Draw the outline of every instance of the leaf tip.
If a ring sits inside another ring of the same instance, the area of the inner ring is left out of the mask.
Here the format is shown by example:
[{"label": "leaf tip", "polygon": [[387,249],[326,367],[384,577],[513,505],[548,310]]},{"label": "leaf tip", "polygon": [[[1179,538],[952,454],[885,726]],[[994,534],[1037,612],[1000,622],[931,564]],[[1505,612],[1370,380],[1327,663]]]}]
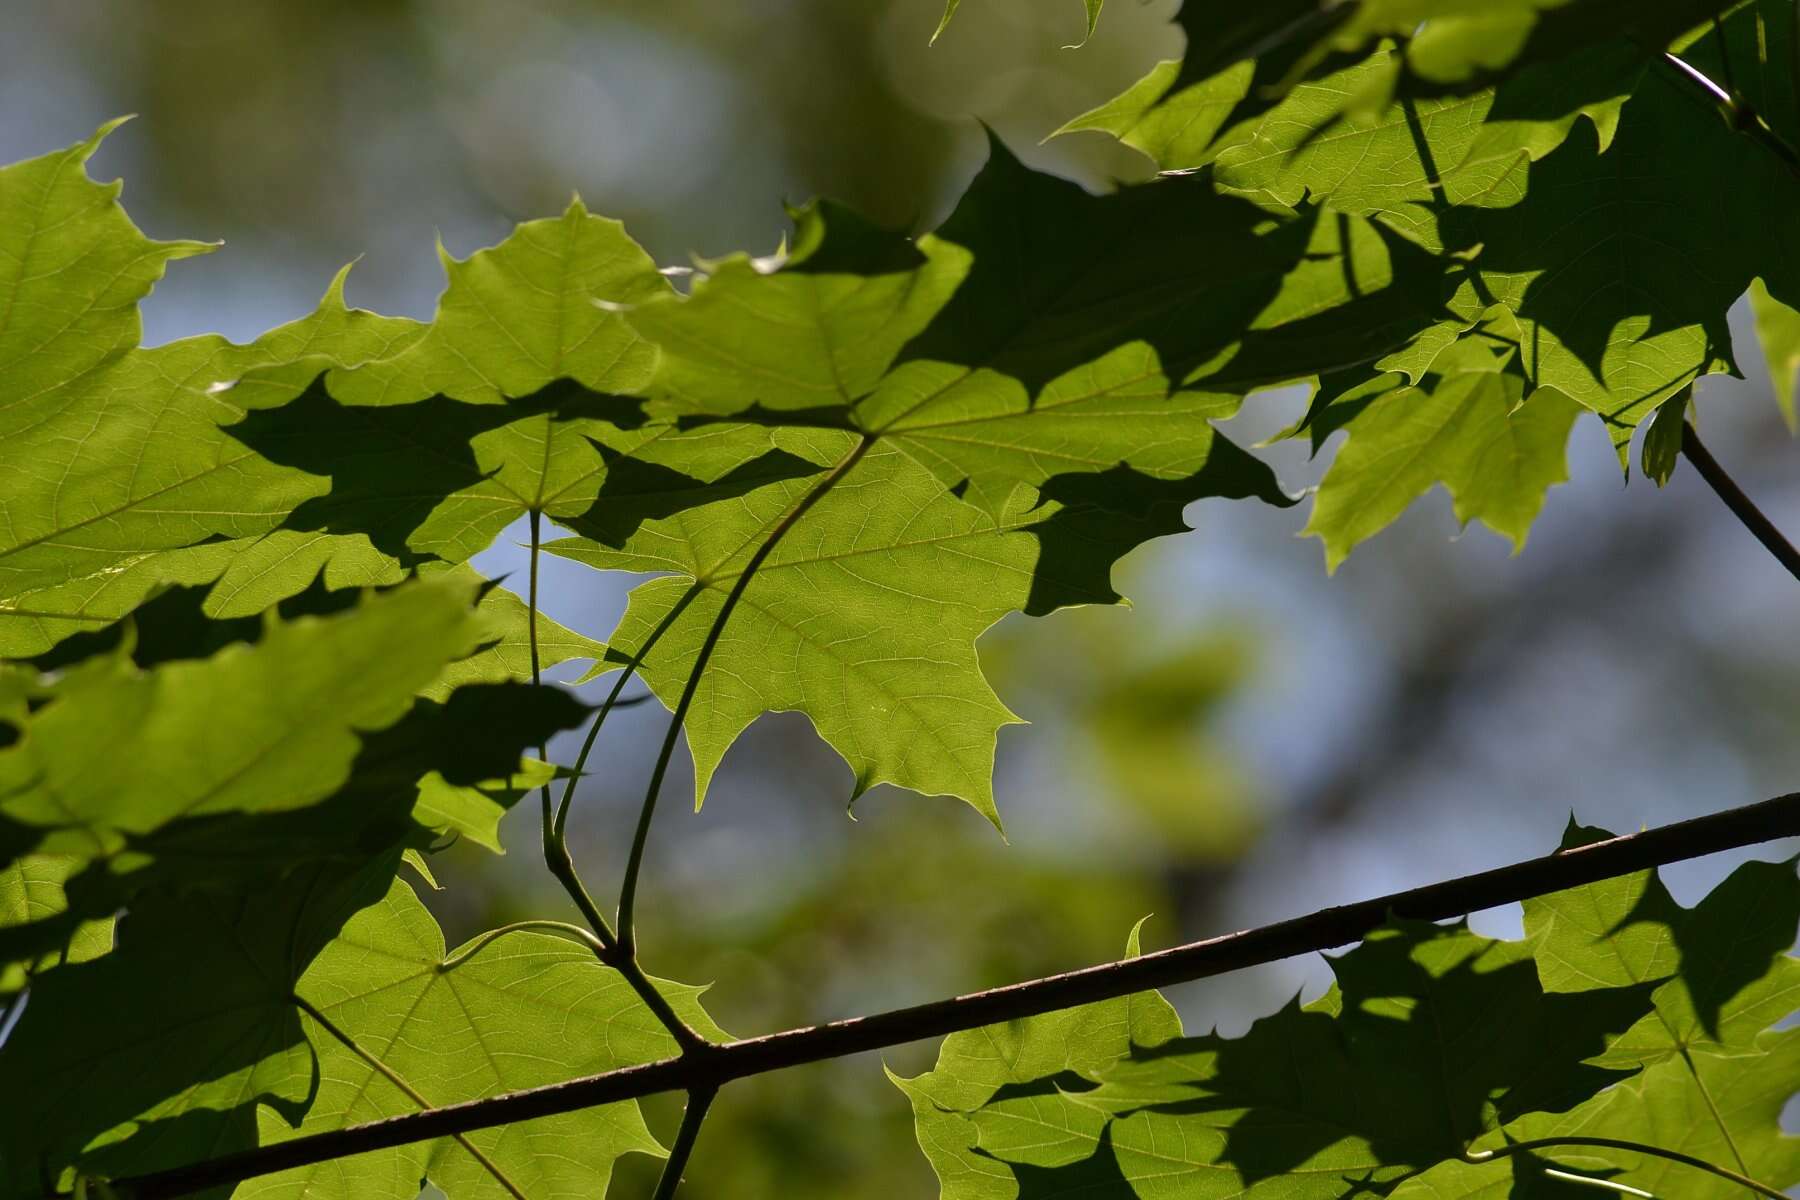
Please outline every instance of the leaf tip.
[{"label": "leaf tip", "polygon": [[321,299],[320,305],[321,309],[329,309],[339,312],[348,311],[348,306],[345,299],[345,286],[350,272],[362,259],[364,255],[358,254],[340,268],[334,275]]},{"label": "leaf tip", "polygon": [[112,133],[129,122],[137,118],[138,113],[126,113],[104,122],[99,126],[86,142],[81,144],[81,160],[86,161]]}]

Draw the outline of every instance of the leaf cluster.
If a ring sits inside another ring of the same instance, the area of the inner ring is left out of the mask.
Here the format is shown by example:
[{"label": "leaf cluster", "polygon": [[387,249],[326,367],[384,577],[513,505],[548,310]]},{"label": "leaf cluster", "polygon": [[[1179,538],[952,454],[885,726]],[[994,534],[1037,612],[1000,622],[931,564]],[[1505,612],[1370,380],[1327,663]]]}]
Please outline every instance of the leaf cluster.
[{"label": "leaf cluster", "polygon": [[[1657,411],[1647,471],[1666,480],[1697,379],[1734,368],[1726,311],[1749,294],[1790,419],[1800,303],[1796,81],[1770,51],[1800,38],[1791,5],[1763,0],[1719,16],[1687,4],[1274,3],[1247,10],[1188,0],[1189,53],[1068,128],[1106,131],[1154,158],[1159,178],[1099,195],[1021,164],[999,141],[947,221],[928,234],[887,231],[828,201],[797,209],[781,250],[696,263],[685,287],[581,200],[460,261],[445,252],[446,289],[430,323],[350,309],[341,272],[314,313],[241,346],[211,335],[146,348],[136,308],[171,263],[211,247],[147,239],[84,166],[111,126],[69,149],[0,168],[0,987],[8,1005],[0,1093],[40,1099],[0,1131],[0,1189],[28,1196],[670,1056],[723,1037],[691,987],[652,979],[638,966],[630,911],[668,755],[685,733],[700,804],[734,740],[765,712],[800,711],[850,767],[850,802],[878,784],[961,799],[999,826],[992,771],[998,730],[1017,720],[981,672],[976,639],[1006,615],[1118,602],[1112,567],[1207,498],[1295,504],[1266,464],[1219,429],[1256,391],[1304,381],[1313,401],[1289,436],[1345,434],[1307,523],[1333,565],[1439,482],[1457,509],[1523,544],[1578,417],[1595,413],[1620,447]],[[1791,868],[1750,867],[1690,912],[1643,875],[1536,902],[1522,943],[1397,924],[1333,963],[1338,986],[1234,1039],[1187,1037],[1159,997],[1135,997],[951,1038],[936,1072],[902,1083],[947,1195],[1469,1191],[1494,1186],[1493,1150],[1525,1191],[1552,1186],[1531,1143],[1674,1130],[1695,1155],[1783,1187],[1800,1177],[1774,1116],[1792,1088],[1788,946],[1797,912]],[[453,1195],[602,1194],[621,1155],[664,1153],[632,1103],[331,1161],[244,1183],[243,1194],[413,1196],[424,1179]],[[499,817],[540,788],[545,858],[590,927],[529,921],[451,950],[399,868],[454,836],[500,851]],[[644,803],[615,925],[585,892],[563,826],[601,722],[633,676],[675,712]],[[646,577],[605,642],[538,614],[538,554]],[[523,594],[479,575],[469,560],[522,524],[533,556]],[[598,713],[543,676],[570,660],[618,678]],[[551,736],[588,723],[588,743],[572,767],[543,761]],[[1655,1184],[1665,1159],[1616,1168]]]}]

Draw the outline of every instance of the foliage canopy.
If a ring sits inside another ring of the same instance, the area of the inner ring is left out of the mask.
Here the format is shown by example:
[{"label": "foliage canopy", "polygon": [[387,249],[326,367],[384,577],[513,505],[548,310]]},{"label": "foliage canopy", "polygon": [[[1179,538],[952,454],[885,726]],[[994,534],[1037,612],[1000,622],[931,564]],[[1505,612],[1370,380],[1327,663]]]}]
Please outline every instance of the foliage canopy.
[{"label": "foliage canopy", "polygon": [[[922,235],[884,230],[827,201],[797,209],[782,250],[701,263],[680,287],[622,229],[579,202],[459,261],[428,324],[350,309],[341,272],[314,313],[241,346],[211,335],[146,348],[136,308],[171,263],[212,247],[147,239],[84,165],[109,132],[0,172],[0,991],[16,1021],[0,1047],[0,1094],[35,1099],[0,1125],[0,1191],[27,1197],[662,1058],[723,1038],[692,986],[650,979],[636,963],[631,907],[643,843],[678,729],[694,758],[697,805],[736,738],[764,712],[800,711],[852,769],[854,798],[879,783],[964,801],[1000,825],[992,781],[997,730],[1016,719],[982,674],[975,643],[1002,616],[1118,602],[1111,568],[1205,497],[1295,505],[1266,463],[1217,428],[1261,389],[1304,382],[1313,400],[1289,436],[1336,448],[1305,523],[1333,567],[1431,488],[1522,548],[1579,420],[1606,423],[1626,469],[1633,431],[1656,414],[1644,470],[1667,480],[1698,379],[1735,369],[1727,311],[1748,294],[1790,425],[1800,346],[1800,104],[1794,6],[1377,0],[1184,3],[1188,51],[1062,131],[1107,133],[1153,159],[1159,177],[1100,196],[1025,166],[999,141],[946,222]],[[1597,1182],[1636,1194],[1743,1190],[1657,1152],[1683,1153],[1777,1190],[1800,1182],[1800,1152],[1777,1118],[1800,1081],[1792,945],[1800,894],[1791,865],[1749,864],[1691,910],[1645,871],[1528,901],[1523,941],[1396,921],[1331,963],[1337,985],[1234,1038],[1189,1034],[1154,992],[951,1035],[933,1071],[897,1083],[946,1196],[1462,1197],[1506,1186],[1530,1196]],[[412,1197],[426,1178],[450,1195],[602,1195],[621,1155],[667,1153],[631,1101],[307,1165],[241,1183],[240,1196]],[[646,800],[615,927],[586,895],[562,836],[582,770],[540,761],[553,733],[599,723],[633,675],[676,714]],[[454,834],[499,851],[499,816],[541,787],[546,858],[592,926],[527,921],[451,950],[400,869]],[[604,642],[536,613],[537,554],[649,577]],[[521,518],[530,530],[533,577],[523,596],[467,564]],[[570,660],[619,678],[598,714],[541,675]]]}]

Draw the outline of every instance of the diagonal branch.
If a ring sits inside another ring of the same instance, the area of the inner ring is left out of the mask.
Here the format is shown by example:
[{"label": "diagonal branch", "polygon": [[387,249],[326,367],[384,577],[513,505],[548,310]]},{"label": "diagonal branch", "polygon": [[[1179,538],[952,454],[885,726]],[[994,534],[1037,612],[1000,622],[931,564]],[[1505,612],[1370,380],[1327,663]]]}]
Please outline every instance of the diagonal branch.
[{"label": "diagonal branch", "polygon": [[560,1083],[314,1135],[119,1181],[117,1185],[138,1200],[162,1200],[264,1174],[363,1152],[675,1090],[702,1092],[736,1079],[1038,1015],[1353,943],[1393,917],[1440,920],[1719,851],[1800,835],[1800,792],[1750,805],[1268,925],[1119,961],[907,1008],[698,1049],[671,1058]]},{"label": "diagonal branch", "polygon": [[1702,443],[1694,427],[1690,423],[1683,428],[1681,449],[1705,481],[1739,520],[1789,573],[1800,579],[1800,552],[1742,490]]}]

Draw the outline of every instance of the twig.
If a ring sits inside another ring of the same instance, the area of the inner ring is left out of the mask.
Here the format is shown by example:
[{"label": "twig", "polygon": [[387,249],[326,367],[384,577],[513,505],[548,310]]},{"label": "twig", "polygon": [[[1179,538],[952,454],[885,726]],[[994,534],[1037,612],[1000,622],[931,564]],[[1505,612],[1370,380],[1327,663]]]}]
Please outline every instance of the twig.
[{"label": "twig", "polygon": [[1732,128],[1748,136],[1780,159],[1796,176],[1800,178],[1800,151],[1767,124],[1743,98],[1735,95],[1678,55],[1664,52],[1663,62],[1674,68],[1675,77],[1686,82],[1722,113]]},{"label": "twig", "polygon": [[[546,866],[567,892],[605,949],[610,950],[616,943],[614,932],[582,883],[560,833],[560,823],[553,821],[550,780],[546,780],[540,790],[541,810],[541,841]],[[537,636],[539,562],[541,543],[541,514],[535,507],[529,512],[528,632],[531,678],[534,687],[542,684]],[[567,791],[572,789],[586,755],[589,740],[565,790],[564,807],[567,803]],[[539,758],[547,761],[547,749],[540,747]],[[596,716],[595,727],[604,716],[604,709]]]},{"label": "twig", "polygon": [[1684,427],[1681,450],[1705,481],[1739,520],[1789,573],[1800,579],[1800,552],[1748,497],[1702,443],[1694,427],[1690,424]]},{"label": "twig", "polygon": [[562,839],[575,788],[606,718],[618,702],[623,689],[667,630],[703,589],[697,582],[684,592],[625,665],[611,690],[597,712],[577,756],[556,811],[553,829],[554,838]]},{"label": "twig", "polygon": [[858,463],[874,443],[874,435],[865,435],[773,528],[738,575],[710,627],[691,668],[662,743],[646,791],[625,870],[617,917],[621,956],[629,960],[635,953],[634,912],[636,889],[648,836],[661,787],[688,710],[692,705],[701,677],[732,613],[750,581],[788,531]]},{"label": "twig", "polygon": [[1445,919],[1661,865],[1800,834],[1800,798],[1798,793],[1426,886],[1129,959],[908,1008],[713,1046],[647,1064],[296,1139],[119,1181],[138,1200],[159,1200],[328,1159],[670,1091],[715,1088],[737,1079],[1014,1020],[1220,974],[1351,943],[1395,916],[1419,920]]},{"label": "twig", "polygon": [[716,1094],[716,1089],[702,1088],[689,1093],[687,1104],[676,1138],[658,1181],[652,1200],[673,1200],[708,1110]]},{"label": "twig", "polygon": [[[569,896],[593,931],[592,939],[583,939],[600,962],[617,970],[684,1051],[708,1042],[683,1021],[636,961],[634,952],[622,950],[616,935],[584,886],[567,848],[564,825],[573,789],[607,712],[614,706],[630,672],[623,673],[595,718],[554,817],[549,782],[541,790],[542,847],[546,866]],[[542,684],[536,629],[538,610],[538,567],[541,543],[541,514],[534,508],[529,514],[530,546],[528,606],[528,636],[533,686]],[[491,942],[497,935],[522,926],[515,925],[493,932],[443,964],[442,969],[450,969]],[[565,937],[576,930],[557,922],[525,922],[523,926],[558,927]],[[668,624],[667,619],[634,658],[633,668]]]},{"label": "twig", "polygon": [[580,944],[588,948],[604,963],[608,948],[586,929],[561,921],[538,919],[528,919],[486,931],[462,948],[443,959],[438,966],[439,972],[446,972],[461,966],[490,944],[508,933],[531,930],[546,932]]},{"label": "twig", "polygon": [[1705,1171],[1738,1184],[1771,1200],[1789,1200],[1784,1193],[1737,1172],[1681,1152],[1629,1140],[1588,1136],[1571,1136],[1534,1139],[1512,1143],[1490,1151],[1468,1152],[1464,1154],[1465,1160],[1475,1163],[1494,1161],[1522,1152],[1557,1147],[1588,1147],[1620,1150],[1666,1159]]}]

